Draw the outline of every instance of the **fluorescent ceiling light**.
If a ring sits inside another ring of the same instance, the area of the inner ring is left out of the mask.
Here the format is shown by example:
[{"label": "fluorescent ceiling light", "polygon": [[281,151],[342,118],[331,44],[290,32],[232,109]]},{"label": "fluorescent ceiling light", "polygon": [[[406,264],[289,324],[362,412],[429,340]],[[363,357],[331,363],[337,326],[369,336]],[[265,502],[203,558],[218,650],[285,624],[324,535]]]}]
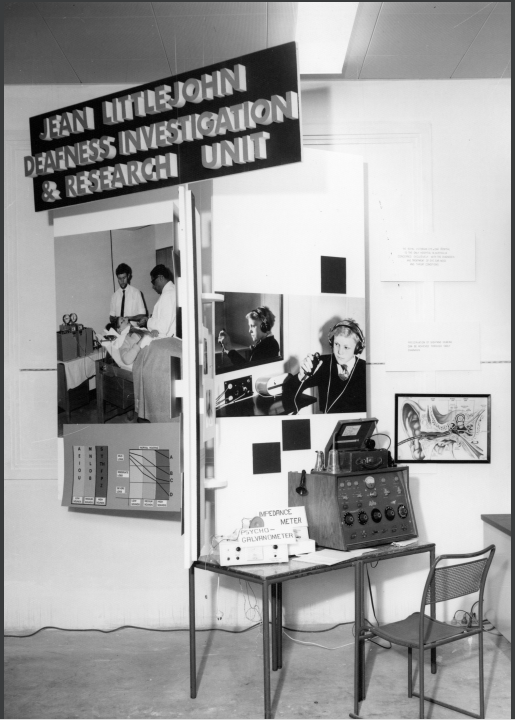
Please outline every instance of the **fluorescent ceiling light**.
[{"label": "fluorescent ceiling light", "polygon": [[301,74],[337,74],[342,72],[343,66],[357,11],[359,2],[298,2],[296,37],[299,49],[299,65]]}]

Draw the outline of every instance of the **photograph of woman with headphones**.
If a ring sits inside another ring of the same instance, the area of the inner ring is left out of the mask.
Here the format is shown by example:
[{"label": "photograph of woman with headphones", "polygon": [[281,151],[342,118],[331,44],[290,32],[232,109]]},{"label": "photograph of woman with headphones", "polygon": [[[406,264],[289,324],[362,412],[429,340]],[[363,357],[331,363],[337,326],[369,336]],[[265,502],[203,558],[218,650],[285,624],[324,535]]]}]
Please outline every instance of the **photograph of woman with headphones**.
[{"label": "photograph of woman with headphones", "polygon": [[318,353],[307,355],[302,362],[298,374],[289,376],[283,386],[283,391],[294,400],[299,393],[310,387],[317,387],[319,403],[318,412],[323,414],[334,413],[366,412],[366,363],[359,356],[365,348],[364,334],[356,321],[351,318],[346,318],[331,327],[328,334],[328,340],[332,350],[330,354],[319,355]]},{"label": "photograph of woman with headphones", "polygon": [[275,316],[267,306],[261,306],[249,312],[246,316],[248,323],[248,330],[252,340],[249,350],[250,354],[248,360],[235,350],[230,337],[224,329],[219,332],[218,342],[222,347],[222,352],[226,353],[234,368],[244,367],[250,364],[269,362],[280,358],[280,347],[272,332],[275,321]]}]

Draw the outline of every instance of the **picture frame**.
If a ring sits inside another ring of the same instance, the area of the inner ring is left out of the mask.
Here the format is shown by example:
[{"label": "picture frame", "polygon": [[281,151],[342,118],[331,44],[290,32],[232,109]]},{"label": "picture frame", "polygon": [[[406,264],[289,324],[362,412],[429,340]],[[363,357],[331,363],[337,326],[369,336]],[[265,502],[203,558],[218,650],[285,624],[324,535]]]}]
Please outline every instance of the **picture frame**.
[{"label": "picture frame", "polygon": [[464,395],[436,394],[412,394],[404,393],[395,395],[395,428],[394,459],[396,463],[491,463],[491,396],[478,394]]}]

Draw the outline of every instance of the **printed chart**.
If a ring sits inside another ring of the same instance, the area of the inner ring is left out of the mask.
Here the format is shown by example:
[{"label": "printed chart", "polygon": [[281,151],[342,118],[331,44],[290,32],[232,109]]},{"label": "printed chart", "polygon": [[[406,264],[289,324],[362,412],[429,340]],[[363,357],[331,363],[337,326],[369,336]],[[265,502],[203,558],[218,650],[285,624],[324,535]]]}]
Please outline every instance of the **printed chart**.
[{"label": "printed chart", "polygon": [[121,484],[118,478],[115,491],[117,495],[128,495],[130,505],[134,507],[140,506],[147,507],[153,507],[155,501],[157,507],[166,507],[173,492],[171,487],[172,483],[173,471],[170,467],[170,453],[169,449],[140,448],[129,450],[129,473],[128,482]]},{"label": "printed chart", "polygon": [[73,446],[73,481],[72,504],[105,505],[107,500],[108,465],[108,446]]},{"label": "printed chart", "polygon": [[141,511],[176,512],[181,510],[180,417],[170,423],[128,426],[124,425],[98,426],[65,425],[63,429],[64,455],[64,476],[62,504],[75,507]]}]

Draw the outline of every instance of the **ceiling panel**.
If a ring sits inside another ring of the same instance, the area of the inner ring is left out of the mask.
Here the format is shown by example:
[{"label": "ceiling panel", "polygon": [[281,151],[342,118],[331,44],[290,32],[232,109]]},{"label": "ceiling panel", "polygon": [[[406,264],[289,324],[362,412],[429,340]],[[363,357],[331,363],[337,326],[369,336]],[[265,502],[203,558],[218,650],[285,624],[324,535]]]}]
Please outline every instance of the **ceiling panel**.
[{"label": "ceiling panel", "polygon": [[171,67],[175,67],[177,59],[182,58],[202,58],[205,53],[204,18],[195,16],[179,16],[174,18],[168,17],[160,17],[158,23],[163,45]]},{"label": "ceiling panel", "polygon": [[489,13],[496,3],[494,2],[487,3],[483,2],[383,2],[382,13],[389,14],[460,14],[466,16],[471,16],[486,9]]},{"label": "ceiling panel", "polygon": [[292,2],[268,2],[268,34],[267,41],[268,47],[271,47],[293,41],[295,40],[296,27],[298,11],[298,3]]},{"label": "ceiling panel", "polygon": [[503,14],[498,14],[492,13],[482,28],[470,47],[470,51],[476,54],[486,54],[509,53],[511,48],[511,23],[506,21],[506,16]]},{"label": "ceiling panel", "polygon": [[171,75],[168,63],[164,57],[160,61],[153,58],[106,59],[98,58],[78,58],[74,60],[74,67],[82,83],[97,84],[111,84],[127,83],[131,85],[137,85],[165,78]]},{"label": "ceiling panel", "polygon": [[79,77],[69,64],[61,56],[60,58],[50,57],[36,59],[32,58],[21,58],[15,63],[11,63],[4,70],[4,80],[5,84],[78,84],[80,81]]},{"label": "ceiling panel", "polygon": [[[5,62],[4,77],[5,83],[139,83],[197,69],[204,66],[295,39],[298,3],[292,2],[63,2],[36,3],[19,1],[4,3]],[[511,35],[509,28],[511,3],[424,2],[361,2],[359,8],[341,77],[349,79],[396,78],[493,77],[510,76]]]},{"label": "ceiling panel", "polygon": [[360,75],[361,70],[381,8],[384,3],[378,2],[360,2],[358,9],[345,60],[342,72],[343,76],[348,79],[358,79]]},{"label": "ceiling panel", "polygon": [[453,78],[460,79],[471,78],[498,78],[503,77],[507,78],[511,77],[511,54],[489,54],[475,55],[468,53],[463,59],[453,74]]},{"label": "ceiling panel", "polygon": [[14,17],[5,19],[5,37],[4,50],[5,56],[18,61],[25,59],[35,60],[37,58],[59,58],[67,65],[67,61],[59,45],[44,21],[39,17]]},{"label": "ceiling panel", "polygon": [[67,2],[62,2],[34,3],[41,14],[44,18],[96,18],[103,17],[107,18],[112,17],[117,18],[153,16],[152,3],[146,2]]},{"label": "ceiling panel", "polygon": [[380,13],[368,50],[368,54],[375,55],[428,55],[433,54],[438,55],[442,53],[461,57],[466,51],[480,30],[485,21],[485,17],[477,15],[465,23],[461,23],[461,16],[446,14],[401,14],[397,15]]},{"label": "ceiling panel", "polygon": [[117,60],[135,58],[165,58],[165,54],[163,49],[155,19],[151,17],[142,18],[126,17],[122,19],[116,18],[50,18],[46,19],[47,24],[59,45],[72,63],[78,58],[88,59],[99,58]]},{"label": "ceiling panel", "polygon": [[165,2],[163,3],[156,2],[152,3],[146,3],[153,5],[156,16],[161,17],[170,17],[191,16],[200,17],[212,15],[262,14],[266,14],[266,2]]},{"label": "ceiling panel", "polygon": [[41,17],[34,3],[30,2],[6,2],[3,6],[4,18],[21,17],[27,17],[34,16]]},{"label": "ceiling panel", "polygon": [[222,61],[227,58],[235,57],[266,48],[267,42],[267,21],[266,14],[259,15],[236,15],[228,17],[219,15],[212,15],[204,17],[205,27],[204,35],[206,46],[206,52],[213,55],[215,62]]}]

